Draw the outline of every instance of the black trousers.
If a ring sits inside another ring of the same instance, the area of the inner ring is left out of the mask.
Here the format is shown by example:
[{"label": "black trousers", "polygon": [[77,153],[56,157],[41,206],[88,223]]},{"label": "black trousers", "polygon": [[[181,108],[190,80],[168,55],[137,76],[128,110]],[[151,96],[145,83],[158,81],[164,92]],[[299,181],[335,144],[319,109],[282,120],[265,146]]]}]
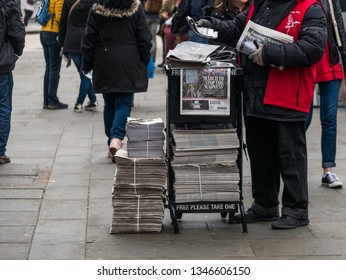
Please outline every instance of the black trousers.
[{"label": "black trousers", "polygon": [[266,208],[271,208],[279,205],[280,178],[281,176],[284,185],[282,199],[282,205],[284,208],[299,209],[307,209],[308,205],[307,166],[307,154],[305,130],[305,122],[281,122],[252,117],[247,117],[245,121],[246,127],[246,140],[250,161],[252,181],[252,195],[256,203]]}]

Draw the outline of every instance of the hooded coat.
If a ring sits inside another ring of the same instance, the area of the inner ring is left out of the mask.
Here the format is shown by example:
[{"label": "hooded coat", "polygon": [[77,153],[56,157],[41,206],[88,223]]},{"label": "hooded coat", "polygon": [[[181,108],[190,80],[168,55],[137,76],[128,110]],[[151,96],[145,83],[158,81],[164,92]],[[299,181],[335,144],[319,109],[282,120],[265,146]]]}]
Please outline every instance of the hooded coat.
[{"label": "hooded coat", "polygon": [[0,52],[4,45],[5,40],[9,40],[12,45],[13,49],[15,55],[12,63],[8,64],[5,66],[0,67],[0,73],[7,73],[11,71],[15,68],[15,63],[18,56],[22,55],[25,43],[25,28],[22,19],[21,13],[17,5],[15,0],[0,0]]},{"label": "hooded coat", "polygon": [[148,85],[148,80],[147,65],[150,60],[150,53],[152,36],[140,0],[99,0],[98,3],[94,4],[89,15],[86,28],[81,45],[81,51],[84,58],[84,74],[93,70],[93,85],[96,93],[117,93],[146,92]]}]

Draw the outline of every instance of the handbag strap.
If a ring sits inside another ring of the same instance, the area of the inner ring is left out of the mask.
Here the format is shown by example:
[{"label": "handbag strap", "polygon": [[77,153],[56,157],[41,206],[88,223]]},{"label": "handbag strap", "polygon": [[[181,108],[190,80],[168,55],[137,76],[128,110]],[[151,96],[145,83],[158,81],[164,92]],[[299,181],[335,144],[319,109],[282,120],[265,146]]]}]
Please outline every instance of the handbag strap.
[{"label": "handbag strap", "polygon": [[75,2],[74,3],[71,7],[68,14],[67,20],[67,22],[69,18],[72,11],[75,7],[80,1],[81,0],[78,0]]}]

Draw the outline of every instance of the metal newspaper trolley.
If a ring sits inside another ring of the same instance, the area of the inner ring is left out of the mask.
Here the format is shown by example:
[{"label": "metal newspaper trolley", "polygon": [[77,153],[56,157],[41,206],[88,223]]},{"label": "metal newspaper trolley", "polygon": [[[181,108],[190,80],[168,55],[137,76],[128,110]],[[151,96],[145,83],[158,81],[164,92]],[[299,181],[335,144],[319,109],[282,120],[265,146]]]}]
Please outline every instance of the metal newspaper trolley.
[{"label": "metal newspaper trolley", "polygon": [[[175,233],[179,233],[178,219],[182,218],[183,213],[220,213],[221,217],[226,218],[229,214],[229,223],[233,223],[235,214],[239,209],[242,219],[242,224],[243,232],[247,232],[247,225],[244,217],[245,213],[243,202],[243,159],[242,155],[243,147],[243,127],[242,110],[243,106],[242,87],[242,82],[243,68],[237,68],[233,63],[224,63],[217,66],[181,66],[177,67],[169,66],[165,68],[168,81],[166,109],[166,156],[168,164],[167,185],[167,206],[170,210],[170,214]],[[218,125],[222,125],[234,128],[239,141],[239,145],[237,149],[237,164],[239,171],[239,177],[238,188],[239,199],[220,201],[205,201],[193,200],[186,202],[177,202],[175,190],[175,172],[173,169],[174,154],[173,147],[175,143],[173,132],[176,128],[183,129],[206,129]],[[221,94],[225,94],[223,99],[205,97],[197,90],[192,88],[191,84],[195,84],[216,90],[221,89]]]}]

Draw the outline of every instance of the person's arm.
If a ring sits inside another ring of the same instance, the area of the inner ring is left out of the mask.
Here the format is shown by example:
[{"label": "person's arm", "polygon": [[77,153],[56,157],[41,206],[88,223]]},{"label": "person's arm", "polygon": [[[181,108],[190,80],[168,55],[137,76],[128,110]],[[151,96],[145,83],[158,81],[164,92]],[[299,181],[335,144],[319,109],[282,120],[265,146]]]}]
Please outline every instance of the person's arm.
[{"label": "person's arm", "polygon": [[86,73],[90,72],[93,68],[93,62],[95,47],[97,43],[97,41],[99,37],[99,30],[96,17],[92,10],[90,10],[89,15],[87,21],[86,27],[81,43],[81,52],[83,56],[83,72]]},{"label": "person's arm", "polygon": [[[342,45],[338,48],[340,53],[343,65],[344,70],[346,70],[346,35],[345,26],[343,20],[341,8],[339,0],[335,0],[334,3],[334,11],[337,24],[340,38],[341,42]],[[346,0],[342,0],[344,1]]]},{"label": "person's arm", "polygon": [[287,67],[308,67],[318,62],[322,57],[325,49],[327,38],[327,30],[325,14],[322,8],[319,4],[315,4],[308,9],[304,17],[298,40],[292,43],[284,44],[281,45],[269,44],[263,46],[263,61],[264,65],[270,65],[268,64]]},{"label": "person's arm", "polygon": [[16,7],[12,10],[12,14],[9,19],[7,27],[7,35],[13,46],[15,54],[18,56],[22,55],[25,44],[25,33],[26,35],[24,23],[22,21],[22,15],[18,7]]},{"label": "person's arm", "polygon": [[203,20],[209,21],[210,25],[200,25],[200,21],[197,22],[198,26],[203,26],[207,27],[212,28],[216,31],[218,31],[218,35],[217,42],[222,44],[234,46],[236,45],[245,27],[248,12],[246,11],[236,16],[233,20],[227,20],[227,21],[219,19],[212,17],[205,17]]},{"label": "person's arm", "polygon": [[62,47],[63,47],[66,34],[67,22],[69,11],[70,7],[68,7],[68,1],[65,1],[62,7],[61,16],[59,27],[59,34],[58,38],[59,46]]},{"label": "person's arm", "polygon": [[168,1],[167,0],[165,1],[163,0],[163,4],[159,12],[159,18],[164,21],[165,20],[169,18],[168,13],[168,3],[167,3]]},{"label": "person's arm", "polygon": [[146,18],[143,7],[139,7],[138,15],[138,19],[136,22],[136,36],[137,44],[141,60],[147,66],[150,60],[150,52],[152,44],[151,45],[152,36],[149,28],[147,24]]},{"label": "person's arm", "polygon": [[57,0],[55,4],[54,19],[59,25],[60,23],[61,17],[63,4],[64,2],[64,0]]}]

